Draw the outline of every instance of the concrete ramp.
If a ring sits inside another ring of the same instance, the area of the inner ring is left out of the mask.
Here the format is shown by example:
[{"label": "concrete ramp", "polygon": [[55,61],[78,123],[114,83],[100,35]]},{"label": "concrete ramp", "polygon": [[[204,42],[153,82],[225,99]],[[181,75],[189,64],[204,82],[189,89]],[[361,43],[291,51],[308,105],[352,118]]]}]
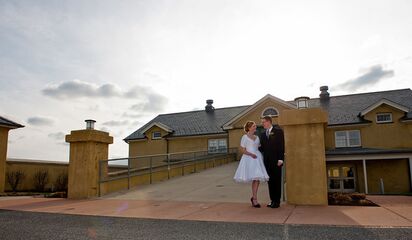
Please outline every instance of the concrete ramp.
[{"label": "concrete ramp", "polygon": [[[104,199],[121,199],[136,200],[180,201],[219,202],[225,202],[246,203],[250,202],[251,192],[251,184],[242,184],[234,182],[233,177],[239,162],[235,162],[206,170],[201,172],[174,178],[169,180],[148,185],[139,186],[128,191],[123,191],[101,197]],[[262,182],[258,194],[258,199],[261,204],[266,204],[269,200],[267,184]]]}]

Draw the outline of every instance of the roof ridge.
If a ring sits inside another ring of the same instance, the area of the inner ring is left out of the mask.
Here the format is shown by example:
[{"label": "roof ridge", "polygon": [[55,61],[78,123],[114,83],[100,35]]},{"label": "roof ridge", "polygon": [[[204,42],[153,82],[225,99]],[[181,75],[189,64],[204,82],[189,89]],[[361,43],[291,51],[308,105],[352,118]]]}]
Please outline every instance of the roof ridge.
[{"label": "roof ridge", "polygon": [[[159,116],[172,115],[188,113],[201,112],[205,112],[204,108],[203,110],[196,110],[181,112],[168,113],[162,114],[157,115],[154,119]],[[215,108],[215,110],[220,110],[234,108],[247,107],[251,105],[242,105],[240,106],[225,107],[219,108]]]},{"label": "roof ridge", "polygon": [[[392,92],[399,91],[403,91],[407,90],[412,91],[410,88],[405,88],[403,89],[397,89],[381,91],[369,92],[358,93],[350,94],[338,95],[334,96],[330,96],[330,98],[343,97],[348,96],[361,95],[365,95],[379,93]],[[310,98],[310,100],[315,99],[319,99],[319,97],[315,98]],[[293,101],[295,100],[290,100]]]}]

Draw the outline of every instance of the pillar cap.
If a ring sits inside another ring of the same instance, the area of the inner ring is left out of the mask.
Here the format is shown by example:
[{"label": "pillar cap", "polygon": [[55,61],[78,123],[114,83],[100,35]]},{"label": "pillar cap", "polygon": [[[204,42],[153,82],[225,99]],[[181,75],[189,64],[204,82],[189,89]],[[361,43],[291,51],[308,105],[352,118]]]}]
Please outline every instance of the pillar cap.
[{"label": "pillar cap", "polygon": [[95,130],[91,129],[87,129],[83,130],[72,130],[70,134],[66,136],[65,140],[70,143],[73,142],[97,142],[111,144],[113,143],[113,137],[109,135],[109,133],[102,131]]},{"label": "pillar cap", "polygon": [[280,116],[279,115],[279,120],[278,122],[280,126],[296,125],[313,124],[320,123],[325,125],[328,121],[328,116],[327,112],[320,108],[309,108],[305,109],[300,109],[284,110]]}]

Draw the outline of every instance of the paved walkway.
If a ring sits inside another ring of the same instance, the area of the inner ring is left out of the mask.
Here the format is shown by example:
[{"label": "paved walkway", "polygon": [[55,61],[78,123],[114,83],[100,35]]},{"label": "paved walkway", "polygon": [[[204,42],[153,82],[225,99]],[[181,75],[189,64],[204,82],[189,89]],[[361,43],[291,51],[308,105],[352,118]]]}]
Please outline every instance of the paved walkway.
[{"label": "paved walkway", "polygon": [[[141,187],[135,191],[103,197],[98,199],[84,200],[52,199],[23,197],[19,198],[0,198],[0,209],[24,211],[119,217],[185,220],[261,223],[284,224],[336,225],[341,226],[394,227],[412,227],[412,197],[392,196],[371,196],[367,197],[382,207],[329,206],[292,206],[283,203],[279,209],[271,209],[264,207],[260,209],[252,208],[249,203],[250,189],[249,185],[236,184],[231,180],[237,163],[229,165],[178,178],[165,182]],[[262,186],[260,190],[260,197],[262,205],[266,202],[267,198],[266,186]]]},{"label": "paved walkway", "polygon": [[287,225],[244,223],[192,221],[147,219],[75,215],[41,213],[0,210],[0,235],[5,239],[46,239],[50,240],[71,239],[117,239],[174,239],[178,240],[193,239],[203,239],[212,240],[216,239],[240,240],[244,239],[297,240],[320,239],[335,240],[373,240],[377,239],[394,240],[407,240],[412,238],[412,228],[376,228],[354,227],[345,227],[310,225]]}]

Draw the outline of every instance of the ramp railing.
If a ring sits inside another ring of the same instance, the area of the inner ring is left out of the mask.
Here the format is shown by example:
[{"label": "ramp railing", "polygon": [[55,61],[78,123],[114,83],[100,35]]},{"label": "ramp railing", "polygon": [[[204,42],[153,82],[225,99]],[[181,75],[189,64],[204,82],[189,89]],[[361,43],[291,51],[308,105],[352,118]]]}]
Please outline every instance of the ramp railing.
[{"label": "ramp railing", "polygon": [[[155,181],[169,179],[172,177],[196,172],[205,169],[228,163],[237,159],[237,148],[224,148],[213,152],[209,151],[203,151],[181,152],[165,154],[160,154],[139,156],[123,158],[108,159],[99,161],[99,166],[98,195],[102,196],[102,185],[118,182],[127,180],[125,188],[129,189],[134,185],[138,185],[134,179],[140,177],[140,182],[151,184]],[[106,186],[104,193],[114,192],[107,190]]]}]

